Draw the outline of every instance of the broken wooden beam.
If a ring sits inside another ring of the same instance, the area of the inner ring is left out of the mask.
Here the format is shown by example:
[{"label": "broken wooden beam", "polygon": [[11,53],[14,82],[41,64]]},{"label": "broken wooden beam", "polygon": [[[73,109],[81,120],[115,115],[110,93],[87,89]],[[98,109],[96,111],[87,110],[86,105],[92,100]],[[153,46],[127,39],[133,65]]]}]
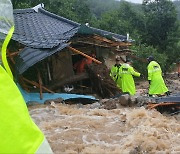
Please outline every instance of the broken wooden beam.
[{"label": "broken wooden beam", "polygon": [[74,52],[75,52],[85,57],[90,59],[95,62],[99,64],[103,63],[102,62],[84,53],[76,49],[69,46],[67,48]]},{"label": "broken wooden beam", "polygon": [[49,87],[54,90],[55,90],[64,85],[74,83],[72,82],[76,82],[84,79],[88,79],[89,77],[90,76],[86,73],[82,73],[80,74],[74,75],[70,77],[60,81],[56,82],[55,82]]},{"label": "broken wooden beam", "polygon": [[148,109],[152,109],[157,107],[160,106],[165,106],[178,104],[175,102],[161,102],[163,103],[152,104],[148,104],[147,108],[148,106]]},{"label": "broken wooden beam", "polygon": [[104,37],[98,35],[94,35],[93,38],[97,40],[111,44],[111,46],[131,46],[132,44],[128,42],[119,42],[110,40]]},{"label": "broken wooden beam", "polygon": [[[30,84],[35,86],[39,88],[40,88],[38,83],[34,81],[31,81],[23,77],[22,78],[22,79]],[[43,89],[51,93],[55,93],[54,92],[43,86],[42,85],[42,89]]]},{"label": "broken wooden beam", "polygon": [[103,45],[101,44],[93,43],[85,41],[75,41],[77,42],[73,42],[73,44],[76,43],[80,43],[84,44],[93,45],[106,48],[112,48],[112,46]]}]

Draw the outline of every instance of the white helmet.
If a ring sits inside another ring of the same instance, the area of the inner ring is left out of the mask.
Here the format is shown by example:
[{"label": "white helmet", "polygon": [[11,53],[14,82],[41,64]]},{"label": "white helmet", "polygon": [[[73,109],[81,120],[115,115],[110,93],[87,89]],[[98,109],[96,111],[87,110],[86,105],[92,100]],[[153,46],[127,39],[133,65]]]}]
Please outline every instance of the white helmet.
[{"label": "white helmet", "polygon": [[118,61],[120,61],[120,56],[118,55],[117,54],[115,59]]}]

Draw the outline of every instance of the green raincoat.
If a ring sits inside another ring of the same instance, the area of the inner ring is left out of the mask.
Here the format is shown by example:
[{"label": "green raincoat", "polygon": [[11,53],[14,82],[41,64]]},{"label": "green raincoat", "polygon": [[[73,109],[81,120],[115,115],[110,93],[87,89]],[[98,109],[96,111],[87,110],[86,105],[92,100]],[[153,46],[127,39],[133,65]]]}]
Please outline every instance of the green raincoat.
[{"label": "green raincoat", "polygon": [[116,82],[118,88],[119,87],[121,90],[121,78],[119,74],[119,69],[120,71],[121,64],[118,65],[116,64],[112,66],[111,70],[110,75],[115,82]]},{"label": "green raincoat", "polygon": [[168,88],[166,86],[162,77],[162,71],[160,66],[157,62],[153,61],[151,61],[148,66],[147,68],[148,70],[148,80],[150,80],[149,94],[151,95],[154,94],[163,94],[168,91]]},{"label": "green raincoat", "polygon": [[22,154],[29,153],[27,154],[42,153],[53,153],[49,145],[42,132],[36,125],[33,121],[30,116],[25,102],[18,88],[13,80],[13,75],[10,69],[6,56],[6,52],[9,41],[10,41],[14,31],[13,12],[12,4],[10,0],[0,0],[0,50],[1,48],[0,55],[3,66],[0,65],[0,153],[3,154],[7,153],[16,154]]},{"label": "green raincoat", "polygon": [[135,87],[134,78],[133,80],[133,75],[136,76],[138,76],[139,78],[140,74],[141,73],[139,73],[135,71],[134,71],[133,67],[126,63],[124,64],[120,67],[120,72],[119,72],[121,77],[122,85],[121,83],[122,89],[123,92],[128,92],[131,94],[129,95],[134,95],[136,91]]}]

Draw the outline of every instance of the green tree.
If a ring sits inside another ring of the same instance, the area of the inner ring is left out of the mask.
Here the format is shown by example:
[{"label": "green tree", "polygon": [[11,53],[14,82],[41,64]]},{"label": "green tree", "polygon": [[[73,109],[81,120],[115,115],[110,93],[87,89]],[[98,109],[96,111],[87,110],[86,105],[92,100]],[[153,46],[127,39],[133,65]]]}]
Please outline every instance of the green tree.
[{"label": "green tree", "polygon": [[135,11],[132,6],[128,2],[122,1],[123,2],[119,3],[119,9],[109,12],[108,12],[104,14],[99,22],[99,28],[116,33],[125,35],[128,33],[133,36],[133,35],[141,32],[144,26],[142,15]]},{"label": "green tree", "polygon": [[166,70],[166,65],[165,65],[167,61],[167,59],[168,59],[166,54],[158,53],[157,49],[151,46],[145,45],[146,44],[141,44],[139,45],[135,45],[131,47],[131,49],[133,52],[133,54],[139,59],[134,59],[133,62],[134,67],[140,72],[145,75],[147,76],[147,68],[148,62],[146,60],[147,57],[151,55],[155,58],[156,61],[160,64],[163,71],[165,72]]},{"label": "green tree", "polygon": [[155,47],[158,47],[161,51],[166,50],[166,48],[168,44],[168,35],[174,31],[178,30],[176,29],[177,13],[174,5],[173,2],[172,2],[168,0],[144,0],[143,3],[143,8],[145,20],[145,32],[143,37],[143,41],[146,43]]},{"label": "green tree", "polygon": [[43,0],[44,1],[42,2],[42,0],[16,0],[12,0],[13,8],[16,9],[30,8],[35,6],[41,3],[45,3],[44,4],[46,5],[44,6],[48,6],[50,2],[49,1],[51,0]]},{"label": "green tree", "polygon": [[75,14],[76,18],[76,22],[77,21],[83,24],[84,24],[88,22],[91,22],[91,20],[93,17],[91,13],[90,9],[87,4],[87,1],[85,0],[81,1],[83,0],[76,0],[73,5],[73,10],[76,15]]},{"label": "green tree", "polygon": [[104,13],[118,9],[119,5],[119,1],[113,0],[87,0],[87,3],[91,11],[97,19],[101,18],[102,14],[104,14]]},{"label": "green tree", "polygon": [[[173,33],[169,34],[168,39],[169,43],[168,41],[168,45],[166,51],[166,55],[168,56],[167,65],[167,70],[169,67],[168,65],[170,65],[174,63],[179,61],[180,59],[180,26],[179,26],[178,25],[178,30]],[[180,22],[179,24],[180,25]]]},{"label": "green tree", "polygon": [[[44,6],[45,4],[45,9],[51,12],[61,16],[77,22],[82,23],[91,22],[93,16],[92,15],[87,3],[87,0],[50,0],[43,0]],[[14,9],[22,8],[20,9],[26,8],[30,8],[35,6],[43,2],[40,0],[13,0],[13,3]]]}]

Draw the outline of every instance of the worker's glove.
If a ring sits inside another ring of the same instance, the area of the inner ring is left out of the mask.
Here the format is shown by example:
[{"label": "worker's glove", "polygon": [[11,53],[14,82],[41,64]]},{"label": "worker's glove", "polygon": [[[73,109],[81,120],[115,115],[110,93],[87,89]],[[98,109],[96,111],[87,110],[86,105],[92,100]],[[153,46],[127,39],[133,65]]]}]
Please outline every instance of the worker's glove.
[{"label": "worker's glove", "polygon": [[168,92],[167,90],[166,95],[169,96],[170,94],[169,90]]},{"label": "worker's glove", "polygon": [[144,78],[144,75],[142,74],[139,75],[141,76],[139,77]]}]

